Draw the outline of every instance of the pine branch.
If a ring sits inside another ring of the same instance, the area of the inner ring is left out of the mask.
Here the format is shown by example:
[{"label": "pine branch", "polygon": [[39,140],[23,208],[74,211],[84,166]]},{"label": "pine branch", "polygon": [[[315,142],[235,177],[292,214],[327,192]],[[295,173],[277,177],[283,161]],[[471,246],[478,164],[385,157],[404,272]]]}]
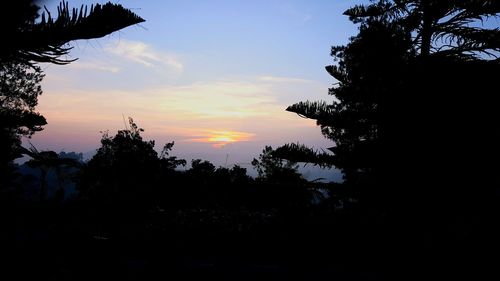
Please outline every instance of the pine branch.
[{"label": "pine branch", "polygon": [[321,152],[305,146],[305,145],[297,143],[290,143],[277,148],[272,154],[276,157],[282,159],[288,160],[294,162],[301,162],[308,163],[322,167],[326,167],[330,168],[335,166],[335,159],[334,155],[326,153],[325,151]]},{"label": "pine branch", "polygon": [[103,5],[98,4],[88,7],[82,5],[80,9],[73,8],[69,8],[68,2],[61,2],[58,8],[58,13],[57,18],[53,18],[47,7],[42,14],[40,23],[33,20],[26,22],[20,26],[14,26],[12,30],[8,30],[10,40],[1,46],[1,53],[0,61],[16,61],[31,64],[41,62],[45,62],[57,64],[68,64],[76,59],[60,58],[68,54],[72,47],[67,45],[70,41],[82,39],[88,39],[99,38],[129,26],[146,21],[144,19],[118,4],[114,4],[109,2]]}]

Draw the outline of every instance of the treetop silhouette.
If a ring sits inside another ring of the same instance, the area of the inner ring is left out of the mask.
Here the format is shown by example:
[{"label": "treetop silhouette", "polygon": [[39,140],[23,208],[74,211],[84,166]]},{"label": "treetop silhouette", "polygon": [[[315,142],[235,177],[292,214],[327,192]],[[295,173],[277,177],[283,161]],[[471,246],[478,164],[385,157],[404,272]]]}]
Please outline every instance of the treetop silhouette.
[{"label": "treetop silhouette", "polygon": [[57,64],[66,64],[75,60],[61,58],[61,56],[67,55],[72,48],[66,44],[74,40],[99,38],[129,26],[143,22],[144,20],[129,10],[124,8],[119,4],[107,3],[103,5],[99,4],[89,6],[83,5],[78,9],[69,7],[68,2],[60,2],[55,19],[45,6],[41,16],[41,20],[38,20],[40,16],[39,12],[41,8],[36,5],[36,1],[26,0],[20,1],[8,1],[2,5],[6,5],[6,11],[14,13],[14,17],[5,17],[0,20],[0,24],[4,29],[3,37],[7,38],[0,48],[0,62],[13,61],[30,65],[34,62],[45,62]]},{"label": "treetop silhouette", "polygon": [[[326,71],[338,81],[328,92],[336,99],[331,103],[320,101],[306,101],[291,105],[286,110],[316,121],[324,136],[333,141],[332,154],[325,151],[319,152],[299,144],[289,144],[276,149],[275,155],[287,159],[337,167],[343,171],[345,179],[353,183],[370,182],[399,177],[403,178],[403,162],[408,170],[419,169],[409,162],[424,157],[441,157],[443,164],[456,156],[438,151],[441,140],[449,140],[448,150],[459,144],[459,123],[468,124],[473,120],[479,125],[491,128],[494,112],[485,94],[490,89],[494,88],[492,75],[498,70],[500,43],[500,29],[481,26],[482,22],[490,18],[500,18],[500,5],[499,1],[488,1],[382,0],[348,9],[345,13],[353,23],[359,24],[359,33],[345,46],[332,46],[331,55],[338,64],[326,66]],[[444,122],[449,127],[445,130],[437,127]],[[476,101],[474,109],[465,100]],[[464,112],[470,112],[468,120],[464,120]],[[474,100],[471,96],[476,93],[482,97]],[[433,167],[434,172],[438,174],[438,167]],[[447,121],[453,115],[454,121]]]},{"label": "treetop silhouette", "polygon": [[5,12],[10,14],[0,18],[0,25],[3,31],[4,40],[0,46],[0,146],[0,168],[4,171],[11,170],[11,161],[21,156],[22,153],[29,155],[29,151],[21,146],[21,137],[26,136],[30,137],[34,132],[42,130],[42,126],[47,123],[45,118],[34,110],[38,101],[37,97],[42,94],[40,83],[43,77],[41,70],[37,63],[67,64],[75,60],[60,57],[68,54],[72,47],[67,44],[71,41],[81,39],[88,39],[101,37],[131,25],[145,21],[127,9],[118,4],[107,3],[103,5],[97,4],[89,7],[82,5],[80,9],[70,9],[67,2],[61,2],[55,19],[45,6],[40,18],[40,8],[35,0],[19,0],[2,3]]},{"label": "treetop silhouette", "polygon": [[275,156],[275,150],[270,146],[265,146],[260,155],[258,159],[253,159],[251,163],[258,173],[258,179],[261,180],[271,182],[299,182],[304,181],[300,173],[298,173],[298,166],[296,162],[290,160],[286,160],[279,158]]},{"label": "treetop silhouette", "polygon": [[140,134],[145,131],[134,123],[133,119],[129,117],[129,129],[118,131],[115,136],[109,136],[108,132],[104,132],[101,141],[101,146],[83,169],[83,172],[80,184],[80,192],[90,198],[97,198],[101,200],[121,199],[126,200],[131,200],[136,196],[140,196],[146,194],[157,185],[158,175],[169,172],[180,166],[186,165],[186,161],[173,156],[169,156],[169,151],[173,148],[174,142],[168,143],[164,146],[162,153],[158,155],[154,148],[155,140],[145,141]]},{"label": "treetop silhouette", "polygon": [[1,186],[3,180],[8,181],[6,178],[10,173],[6,171],[11,170],[10,163],[15,159],[21,157],[22,154],[30,151],[21,146],[21,137],[31,137],[34,133],[43,130],[42,126],[47,123],[45,118],[35,110],[38,101],[38,97],[43,92],[39,84],[44,76],[39,66],[29,66],[24,64],[2,63],[0,65],[0,170],[5,171],[5,175],[0,182]]},{"label": "treetop silhouette", "polygon": [[359,23],[363,25],[368,25],[375,22],[393,23],[401,26],[407,34],[411,34],[414,47],[418,50],[421,56],[427,56],[431,54],[448,57],[459,57],[463,59],[482,59],[485,55],[490,58],[497,59],[500,51],[500,33],[498,27],[488,28],[484,27],[484,22],[491,18],[499,18],[500,4],[497,0],[462,0],[458,1],[428,0],[383,0],[367,5],[357,5],[343,12],[354,23]]}]

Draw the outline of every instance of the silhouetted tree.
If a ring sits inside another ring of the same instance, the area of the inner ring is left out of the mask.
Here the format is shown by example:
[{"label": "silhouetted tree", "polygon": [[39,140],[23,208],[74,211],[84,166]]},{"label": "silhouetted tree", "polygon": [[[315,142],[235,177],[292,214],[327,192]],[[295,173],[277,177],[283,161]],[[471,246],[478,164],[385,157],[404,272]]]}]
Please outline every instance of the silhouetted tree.
[{"label": "silhouetted tree", "polygon": [[[300,145],[289,145],[277,149],[280,157],[320,164],[334,165],[343,171],[347,185],[360,191],[360,206],[370,206],[368,213],[378,214],[390,227],[387,236],[395,229],[400,232],[389,242],[394,255],[414,256],[442,251],[449,253],[438,261],[429,259],[442,270],[459,272],[457,264],[474,268],[471,272],[484,272],[483,262],[473,261],[469,258],[481,256],[475,246],[492,228],[489,222],[498,220],[499,180],[493,164],[500,155],[498,148],[498,122],[500,118],[492,92],[498,88],[500,29],[480,25],[485,21],[499,19],[500,1],[448,1],[432,0],[396,1],[374,1],[368,5],[357,6],[344,12],[354,22],[359,24],[359,33],[345,46],[332,47],[332,54],[337,64],[325,68],[338,82],[328,91],[334,98],[333,102],[302,102],[289,106],[287,110],[316,121],[325,137],[333,141],[332,154],[318,152]],[[479,228],[468,225],[467,221],[483,222]],[[460,252],[452,250],[462,244],[468,251]],[[456,238],[463,234],[476,233],[465,238]],[[484,245],[498,244],[489,240]],[[405,247],[394,246],[401,241]]]},{"label": "silhouetted tree", "polygon": [[96,155],[89,161],[83,171],[82,180],[80,184],[80,190],[83,196],[100,200],[109,201],[134,201],[149,200],[152,195],[153,190],[158,184],[158,178],[159,174],[185,164],[185,160],[180,160],[175,157],[168,157],[168,151],[172,149],[174,143],[169,143],[165,146],[160,158],[154,148],[155,140],[145,141],[140,134],[144,130],[135,124],[132,118],[129,118],[130,129],[118,131],[114,137],[110,137],[107,132],[103,134],[101,141],[101,146],[97,151]]},{"label": "silhouetted tree", "polygon": [[206,177],[214,173],[216,169],[214,165],[209,161],[200,159],[193,159],[191,163],[191,168],[189,171],[196,177],[198,176],[202,177]]},{"label": "silhouetted tree", "polygon": [[[435,120],[439,120],[437,108],[444,111],[450,109],[445,103],[449,93],[455,92],[450,88],[456,78],[456,70],[464,68],[482,68],[485,76],[490,75],[500,49],[499,29],[474,26],[489,17],[498,17],[499,9],[498,1],[426,1],[378,1],[372,4],[355,6],[344,13],[355,23],[360,23],[359,34],[352,37],[348,45],[332,47],[331,54],[338,63],[325,68],[338,82],[328,93],[336,98],[333,103],[305,101],[289,106],[287,110],[317,121],[324,136],[332,140],[335,147],[329,148],[333,153],[318,152],[298,144],[291,144],[278,148],[276,155],[288,159],[338,167],[343,171],[345,179],[352,182],[373,182],[374,177],[387,177],[401,157],[414,155],[409,149],[417,149],[418,143],[408,138],[415,138],[409,130],[424,129],[423,122],[432,127],[431,118],[418,112],[434,113]],[[487,79],[481,78],[471,83],[484,87]],[[468,70],[459,76],[472,77]],[[429,69],[438,72],[431,78]],[[442,93],[434,85],[443,85]],[[428,99],[430,103],[421,103],[421,99]],[[388,162],[392,162],[389,167],[385,167]]]},{"label": "silhouetted tree", "polygon": [[159,157],[161,162],[162,168],[168,170],[173,170],[180,166],[184,166],[187,164],[186,160],[182,159],[177,159],[177,157],[175,156],[169,156],[169,154],[173,147],[175,143],[176,142],[172,142],[165,144],[165,145]]},{"label": "silhouetted tree", "polygon": [[30,136],[35,132],[41,130],[46,123],[46,119],[34,110],[37,103],[37,98],[42,92],[40,85],[43,75],[37,63],[45,62],[59,64],[66,64],[72,61],[61,57],[68,54],[71,48],[68,44],[71,40],[98,38],[131,25],[145,21],[119,4],[108,3],[103,5],[97,4],[90,7],[83,6],[79,9],[70,9],[67,2],[63,2],[59,5],[57,19],[52,17],[48,9],[42,14],[42,18],[38,21],[40,8],[35,0],[20,0],[1,3],[4,13],[9,15],[0,18],[3,39],[0,48],[0,170],[5,174],[0,181],[0,188],[6,187],[12,168],[12,160],[20,156],[21,151],[28,151],[22,148],[20,138],[24,136]]},{"label": "silhouetted tree", "polygon": [[274,151],[271,146],[265,146],[262,152],[259,156],[259,159],[253,159],[251,163],[253,167],[257,170],[258,174],[258,179],[267,181],[272,182],[299,182],[304,180],[298,171],[298,165],[294,162],[288,160],[284,160],[274,156],[273,153]]},{"label": "silhouetted tree", "polygon": [[45,8],[40,21],[40,8],[34,0],[19,0],[2,3],[5,13],[9,13],[10,17],[1,17],[0,24],[3,29],[3,37],[9,39],[4,41],[0,48],[0,63],[15,62],[31,65],[38,62],[46,62],[58,64],[66,64],[72,61],[60,57],[68,54],[71,48],[67,43],[74,40],[99,38],[126,27],[143,22],[145,20],[118,4],[108,3],[103,5],[96,4],[89,7],[82,5],[80,9],[70,8],[67,2],[61,2],[58,7],[57,17],[53,18],[49,10]]},{"label": "silhouetted tree", "polygon": [[234,165],[229,171],[229,174],[231,183],[238,185],[239,184],[243,184],[247,183],[251,181],[251,179],[247,174],[247,169],[242,167],[238,165]]},{"label": "silhouetted tree", "polygon": [[499,16],[500,10],[500,4],[494,0],[463,0],[459,1],[439,0],[381,0],[368,5],[358,5],[347,10],[344,14],[349,16],[351,21],[365,25],[375,22],[389,22],[399,25],[406,33],[411,34],[414,47],[423,58],[432,54],[444,57],[458,57],[464,59],[484,59],[485,54],[491,58],[498,58],[500,36],[498,28],[490,28],[484,27],[483,22]]},{"label": "silhouetted tree", "polygon": [[[42,126],[46,124],[46,119],[34,110],[38,102],[38,97],[42,92],[40,83],[44,75],[39,67],[30,68],[29,66],[22,64],[6,64],[0,64],[0,166],[0,170],[7,171],[11,161],[21,156],[22,151],[21,146],[21,137],[24,136],[30,137],[34,132],[42,130]],[[3,175],[2,180],[5,180]]]},{"label": "silhouetted tree", "polygon": [[198,190],[203,190],[203,192],[211,192],[207,189],[210,189],[210,185],[212,185],[214,180],[214,175],[216,168],[210,161],[199,159],[193,159],[191,162],[191,168],[187,171],[188,175],[191,179]]},{"label": "silhouetted tree", "polygon": [[143,129],[137,127],[132,118],[129,118],[130,130],[121,130],[113,137],[109,136],[107,131],[104,133],[101,140],[101,146],[90,160],[84,170],[82,192],[87,192],[90,197],[94,197],[111,199],[127,192],[127,187],[134,186],[131,188],[137,189],[143,179],[144,173],[150,171],[156,170],[155,164],[158,160],[157,153],[154,149],[154,141],[144,141],[140,135]]}]

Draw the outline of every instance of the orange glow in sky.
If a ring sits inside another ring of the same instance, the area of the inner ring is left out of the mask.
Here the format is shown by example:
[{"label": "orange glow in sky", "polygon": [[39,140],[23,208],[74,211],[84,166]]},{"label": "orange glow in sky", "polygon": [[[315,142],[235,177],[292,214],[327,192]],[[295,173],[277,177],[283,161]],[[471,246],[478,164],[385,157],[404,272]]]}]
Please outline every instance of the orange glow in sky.
[{"label": "orange glow in sky", "polygon": [[[75,62],[63,66],[44,64],[43,69],[46,75],[42,83],[44,94],[39,97],[37,109],[47,120],[48,124],[30,140],[40,150],[88,152],[90,156],[101,144],[102,131],[109,131],[112,137],[116,131],[126,128],[122,117],[132,117],[139,127],[144,128],[143,139],[156,141],[156,149],[160,151],[164,143],[175,141],[174,155],[188,159],[200,158],[213,161],[214,165],[248,163],[268,145],[275,147],[288,143],[300,142],[312,147],[328,147],[332,145],[330,140],[324,138],[314,120],[305,119],[285,110],[289,105],[306,100],[329,100],[328,89],[335,80],[324,70],[324,66],[331,64],[330,46],[340,44],[358,31],[342,13],[353,2],[366,0],[336,1],[223,1],[217,4],[207,1],[140,1],[139,7],[133,0],[119,0],[124,7],[138,7],[137,13],[147,20],[138,27],[130,27],[101,39],[70,42],[73,48],[67,58],[79,58]],[[78,7],[84,0],[74,0],[69,4]]]},{"label": "orange glow in sky", "polygon": [[220,148],[230,143],[240,142],[247,141],[251,140],[254,134],[242,132],[230,131],[207,131],[202,133],[200,137],[190,139],[190,141],[197,142],[209,143],[216,148]]}]

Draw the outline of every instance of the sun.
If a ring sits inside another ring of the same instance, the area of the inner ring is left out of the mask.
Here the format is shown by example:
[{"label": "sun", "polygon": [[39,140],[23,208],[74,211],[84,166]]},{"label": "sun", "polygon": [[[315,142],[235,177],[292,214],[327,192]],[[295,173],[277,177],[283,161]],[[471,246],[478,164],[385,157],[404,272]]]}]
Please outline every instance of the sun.
[{"label": "sun", "polygon": [[223,131],[219,131],[221,132],[213,132],[213,135],[212,135],[207,138],[207,142],[212,143],[212,147],[213,146],[217,148],[221,148],[227,144],[232,143],[239,141],[240,141],[240,139],[237,132]]},{"label": "sun", "polygon": [[199,134],[204,136],[202,137],[191,139],[191,141],[198,142],[203,142],[212,144],[212,146],[216,148],[220,148],[230,143],[234,143],[238,142],[247,141],[251,139],[254,135],[249,133],[233,131],[223,131],[209,130]]},{"label": "sun", "polygon": [[216,135],[212,137],[210,137],[208,138],[208,142],[219,142],[226,143],[235,142],[237,141],[233,136],[229,135]]}]

